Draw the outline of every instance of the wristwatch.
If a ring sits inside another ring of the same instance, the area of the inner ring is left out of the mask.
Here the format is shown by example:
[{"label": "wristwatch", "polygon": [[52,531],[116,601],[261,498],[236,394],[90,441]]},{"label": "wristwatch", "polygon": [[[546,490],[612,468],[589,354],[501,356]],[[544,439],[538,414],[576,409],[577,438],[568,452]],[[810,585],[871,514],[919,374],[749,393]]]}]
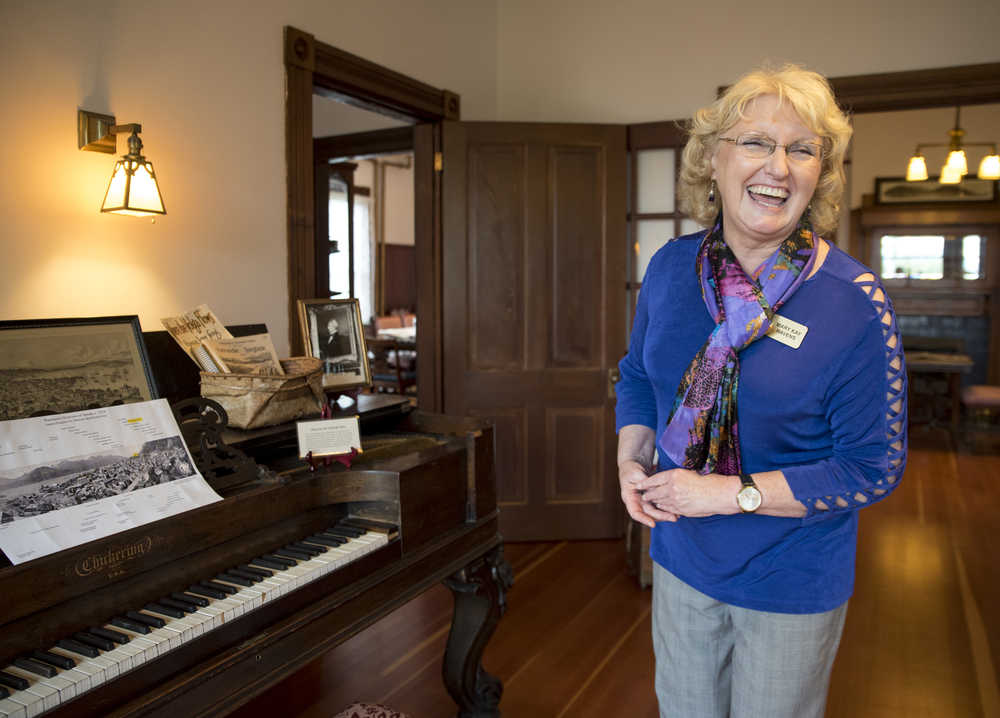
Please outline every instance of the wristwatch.
[{"label": "wristwatch", "polygon": [[745,473],[741,473],[740,478],[742,483],[742,487],[736,495],[737,504],[741,512],[746,513],[751,513],[756,511],[762,504],[762,495],[750,474]]}]

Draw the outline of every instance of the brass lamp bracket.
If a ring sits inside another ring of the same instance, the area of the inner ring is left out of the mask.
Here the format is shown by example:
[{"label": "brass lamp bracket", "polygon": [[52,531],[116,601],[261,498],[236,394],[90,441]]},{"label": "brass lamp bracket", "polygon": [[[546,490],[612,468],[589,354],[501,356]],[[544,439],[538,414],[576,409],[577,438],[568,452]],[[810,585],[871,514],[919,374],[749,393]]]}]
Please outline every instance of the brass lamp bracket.
[{"label": "brass lamp bracket", "polygon": [[115,154],[117,150],[117,134],[122,132],[137,133],[142,131],[141,125],[134,123],[117,125],[114,116],[101,114],[78,109],[78,148],[82,150],[100,152],[108,154]]}]

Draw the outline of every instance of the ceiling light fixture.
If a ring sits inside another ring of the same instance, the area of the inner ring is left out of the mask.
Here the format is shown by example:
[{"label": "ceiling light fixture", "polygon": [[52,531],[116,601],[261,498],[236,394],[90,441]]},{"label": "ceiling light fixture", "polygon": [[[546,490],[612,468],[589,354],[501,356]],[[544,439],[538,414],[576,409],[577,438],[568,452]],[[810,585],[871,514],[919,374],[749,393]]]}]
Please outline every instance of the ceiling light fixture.
[{"label": "ceiling light fixture", "polygon": [[968,163],[965,147],[982,146],[991,147],[991,153],[983,157],[980,163],[977,175],[979,179],[992,180],[1000,179],[1000,156],[995,143],[981,142],[964,142],[965,131],[960,127],[960,107],[956,107],[955,126],[949,131],[949,143],[923,143],[917,145],[914,156],[910,158],[906,174],[906,181],[922,181],[928,179],[926,161],[922,153],[922,147],[947,147],[949,151],[947,160],[940,172],[939,181],[944,184],[957,184],[968,172]]}]

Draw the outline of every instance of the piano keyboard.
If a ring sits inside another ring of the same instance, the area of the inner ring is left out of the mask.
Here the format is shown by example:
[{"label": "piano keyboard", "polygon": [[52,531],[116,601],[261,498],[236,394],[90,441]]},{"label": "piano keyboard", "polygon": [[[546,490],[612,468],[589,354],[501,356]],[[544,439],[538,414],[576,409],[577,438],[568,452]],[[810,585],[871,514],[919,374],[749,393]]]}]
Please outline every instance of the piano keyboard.
[{"label": "piano keyboard", "polygon": [[121,613],[102,626],[95,626],[60,640],[54,646],[27,654],[0,670],[0,718],[33,718],[62,704],[236,618],[303,586],[388,543],[388,532],[369,529],[366,524],[347,519],[333,527],[259,557],[141,607]]}]

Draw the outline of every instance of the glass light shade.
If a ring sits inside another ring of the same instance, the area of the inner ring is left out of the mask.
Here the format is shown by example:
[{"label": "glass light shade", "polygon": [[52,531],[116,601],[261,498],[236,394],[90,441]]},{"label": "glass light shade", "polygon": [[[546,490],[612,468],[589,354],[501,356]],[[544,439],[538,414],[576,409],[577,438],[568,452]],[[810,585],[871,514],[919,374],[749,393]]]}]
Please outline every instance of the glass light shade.
[{"label": "glass light shade", "polygon": [[166,214],[152,165],[147,161],[140,162],[124,157],[116,162],[102,206],[101,211],[136,216],[147,216],[153,214]]},{"label": "glass light shade", "polygon": [[957,184],[961,182],[962,174],[959,169],[948,164],[945,164],[941,170],[939,181],[942,184]]},{"label": "glass light shade", "polygon": [[949,153],[946,164],[947,166],[956,170],[960,173],[960,176],[964,176],[968,171],[967,159],[964,150],[954,150]]},{"label": "glass light shade", "polygon": [[994,154],[984,156],[979,166],[977,175],[981,179],[991,180],[1000,179],[1000,155]]},{"label": "glass light shade", "polygon": [[916,155],[910,158],[906,174],[906,181],[920,181],[928,179],[928,173],[925,158],[921,155]]}]

